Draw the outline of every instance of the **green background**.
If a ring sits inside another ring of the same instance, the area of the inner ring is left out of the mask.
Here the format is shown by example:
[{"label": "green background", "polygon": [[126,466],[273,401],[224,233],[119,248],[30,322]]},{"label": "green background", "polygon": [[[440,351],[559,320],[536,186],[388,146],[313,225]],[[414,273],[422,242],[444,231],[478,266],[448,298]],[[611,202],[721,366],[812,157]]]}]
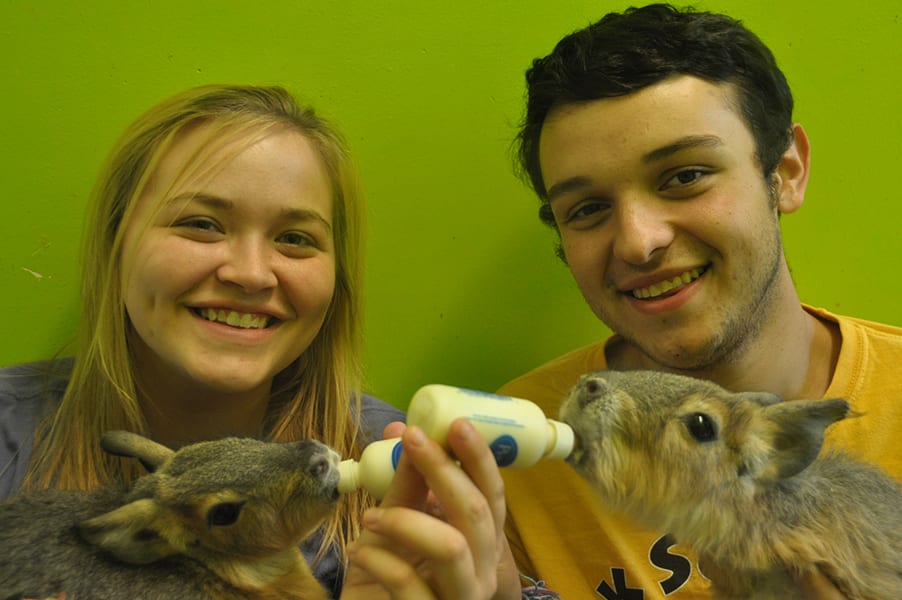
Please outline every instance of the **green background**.
[{"label": "green background", "polygon": [[[357,157],[369,205],[366,333],[368,389],[402,408],[419,385],[447,383],[490,390],[547,359],[607,334],[583,303],[564,266],[552,255],[553,236],[536,219],[537,200],[511,172],[510,144],[521,116],[524,69],[562,36],[627,3],[568,0],[346,1],[30,2],[0,1],[0,53],[5,81],[0,122],[3,188],[0,228],[0,366],[52,356],[70,337],[77,322],[77,265],[83,209],[99,165],[119,132],[138,114],[163,97],[197,84],[229,82],[283,84],[331,118],[346,134]],[[813,169],[806,203],[801,212],[784,217],[784,241],[803,300],[840,312],[900,325],[900,295],[902,144],[899,104],[902,93],[902,2],[869,0],[839,12],[819,1],[721,0],[696,5],[740,17],[773,48],[798,98],[796,119],[805,125],[813,144]]]}]

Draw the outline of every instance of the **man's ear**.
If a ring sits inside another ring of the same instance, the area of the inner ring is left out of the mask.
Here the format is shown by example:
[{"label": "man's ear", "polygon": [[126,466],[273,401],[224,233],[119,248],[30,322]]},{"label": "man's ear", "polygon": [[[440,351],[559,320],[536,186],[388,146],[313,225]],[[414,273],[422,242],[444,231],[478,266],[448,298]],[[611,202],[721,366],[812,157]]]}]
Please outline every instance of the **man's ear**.
[{"label": "man's ear", "polygon": [[775,190],[777,197],[777,208],[781,214],[794,212],[800,208],[803,202],[809,174],[810,154],[810,144],[806,133],[799,123],[792,126],[793,139],[789,147],[783,155],[776,169],[774,177]]}]

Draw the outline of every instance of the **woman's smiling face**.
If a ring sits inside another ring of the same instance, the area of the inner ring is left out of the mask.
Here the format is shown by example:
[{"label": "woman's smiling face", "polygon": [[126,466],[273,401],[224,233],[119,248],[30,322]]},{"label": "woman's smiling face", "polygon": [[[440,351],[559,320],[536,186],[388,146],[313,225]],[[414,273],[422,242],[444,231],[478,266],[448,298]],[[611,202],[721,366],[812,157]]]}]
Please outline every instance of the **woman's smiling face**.
[{"label": "woman's smiling face", "polygon": [[212,176],[183,176],[186,161],[194,161],[210,140],[211,126],[203,123],[182,133],[158,164],[126,227],[122,260],[125,304],[133,330],[130,342],[139,372],[145,377],[165,377],[188,387],[234,394],[268,390],[275,375],[291,363],[307,348],[322,327],[335,289],[335,257],[332,225],[333,205],[331,184],[316,149],[305,136],[288,127],[269,129],[235,154],[237,141],[213,141],[219,145],[193,172],[212,167]]}]

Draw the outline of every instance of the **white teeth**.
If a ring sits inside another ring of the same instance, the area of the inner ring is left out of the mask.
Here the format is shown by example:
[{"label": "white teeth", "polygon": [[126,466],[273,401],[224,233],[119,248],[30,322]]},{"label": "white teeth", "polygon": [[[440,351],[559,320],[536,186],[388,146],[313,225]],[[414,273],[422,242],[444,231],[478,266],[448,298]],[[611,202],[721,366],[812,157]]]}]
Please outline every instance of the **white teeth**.
[{"label": "white teeth", "polygon": [[691,282],[698,278],[704,271],[704,269],[693,269],[677,276],[670,280],[663,281],[645,288],[636,289],[631,292],[634,297],[640,299],[645,299],[654,298]]},{"label": "white teeth", "polygon": [[235,311],[228,311],[221,309],[201,308],[198,312],[202,317],[208,320],[227,324],[234,327],[245,328],[261,329],[266,327],[269,320],[268,316],[249,313],[239,313]]}]

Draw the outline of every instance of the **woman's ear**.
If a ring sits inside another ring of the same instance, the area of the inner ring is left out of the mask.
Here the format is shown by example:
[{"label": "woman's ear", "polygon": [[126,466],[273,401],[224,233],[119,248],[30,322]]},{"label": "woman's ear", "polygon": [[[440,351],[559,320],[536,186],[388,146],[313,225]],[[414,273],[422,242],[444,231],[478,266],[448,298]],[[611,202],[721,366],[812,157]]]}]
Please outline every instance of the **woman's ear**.
[{"label": "woman's ear", "polygon": [[803,202],[809,174],[810,152],[810,144],[806,133],[800,124],[794,124],[792,128],[793,139],[789,147],[783,155],[776,169],[774,182],[777,199],[777,206],[779,213],[791,213],[799,209]]}]

